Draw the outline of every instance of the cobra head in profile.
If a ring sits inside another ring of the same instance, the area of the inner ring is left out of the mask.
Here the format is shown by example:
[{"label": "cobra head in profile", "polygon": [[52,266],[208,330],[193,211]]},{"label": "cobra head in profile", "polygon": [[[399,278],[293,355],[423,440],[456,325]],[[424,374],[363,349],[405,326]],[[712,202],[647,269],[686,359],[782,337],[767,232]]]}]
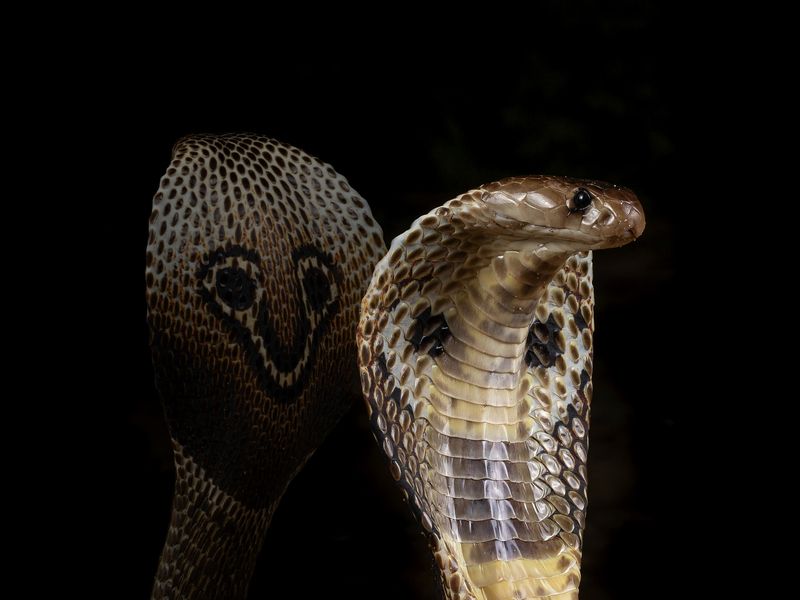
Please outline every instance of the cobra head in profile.
[{"label": "cobra head in profile", "polygon": [[537,176],[506,179],[468,192],[416,220],[407,232],[395,239],[377,267],[363,302],[357,338],[362,388],[374,433],[388,460],[392,474],[429,537],[446,599],[513,600],[536,598],[577,598],[586,507],[588,430],[590,414],[594,312],[591,251],[624,245],[641,235],[645,223],[642,208],[631,190],[594,181]]},{"label": "cobra head in profile", "polygon": [[288,483],[348,407],[358,388],[353,333],[356,327],[360,303],[375,265],[385,251],[382,234],[365,201],[330,166],[293,147],[255,135],[190,136],[176,143],[171,163],[153,200],[146,270],[148,317],[157,387],[162,397],[174,448],[176,481],[171,522],[153,588],[153,598],[244,598],[266,528]]}]

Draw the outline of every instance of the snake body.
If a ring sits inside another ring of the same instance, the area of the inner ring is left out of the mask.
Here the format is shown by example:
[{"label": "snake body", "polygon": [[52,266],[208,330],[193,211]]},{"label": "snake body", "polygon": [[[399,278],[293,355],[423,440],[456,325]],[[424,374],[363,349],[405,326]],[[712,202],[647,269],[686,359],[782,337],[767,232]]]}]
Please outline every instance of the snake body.
[{"label": "snake body", "polygon": [[485,600],[578,597],[582,535],[585,522],[589,415],[592,392],[593,287],[591,250],[622,245],[640,236],[645,223],[640,205],[630,190],[596,182],[549,177],[506,179],[468,192],[417,220],[407,232],[396,239],[376,269],[363,305],[358,334],[361,380],[373,431],[389,462],[392,475],[429,536],[446,598]]},{"label": "snake body", "polygon": [[172,162],[154,199],[147,256],[148,319],[158,388],[163,398],[175,453],[176,483],[171,521],[153,589],[153,598],[244,598],[269,519],[289,482],[350,403],[349,390],[357,391],[359,373],[373,431],[405,496],[430,538],[446,599],[576,598],[586,506],[586,469],[592,365],[593,299],[591,250],[622,245],[639,236],[645,224],[641,207],[630,190],[596,182],[550,177],[512,178],[469,191],[421,218],[387,250],[366,202],[329,166],[295,148],[257,135],[185,137],[174,148]]},{"label": "snake body", "polygon": [[385,252],[382,234],[365,201],[330,166],[289,145],[255,135],[191,136],[176,143],[171,163],[153,200],[146,272],[148,315],[156,382],[164,404],[174,449],[176,480],[171,520],[153,588],[153,598],[244,598],[268,522],[288,483],[358,394],[358,379],[353,342],[361,300],[376,262]]}]

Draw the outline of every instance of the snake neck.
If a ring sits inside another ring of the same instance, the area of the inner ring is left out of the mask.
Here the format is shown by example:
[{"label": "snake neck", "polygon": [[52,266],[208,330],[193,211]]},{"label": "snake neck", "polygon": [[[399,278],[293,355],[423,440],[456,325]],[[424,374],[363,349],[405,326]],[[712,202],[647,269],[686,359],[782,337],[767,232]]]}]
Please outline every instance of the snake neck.
[{"label": "snake neck", "polygon": [[470,343],[477,349],[488,350],[490,355],[516,359],[519,367],[525,354],[525,343],[530,326],[536,314],[537,307],[548,289],[548,284],[563,266],[570,254],[542,246],[534,249],[508,251],[494,258],[478,271],[476,278],[466,281],[462,292],[453,295],[454,309],[450,309],[450,315],[461,315],[469,323],[475,334]]},{"label": "snake neck", "polygon": [[174,441],[176,472],[176,481],[170,526],[159,564],[152,593],[152,600],[208,598],[243,599],[247,597],[247,589],[272,512],[272,507],[259,510],[249,509],[219,489],[200,467],[187,455],[179,444]]},{"label": "snake neck", "polygon": [[527,368],[532,360],[536,360],[535,347],[531,349],[531,325],[535,318],[540,301],[547,294],[549,282],[562,267],[569,255],[542,247],[534,250],[512,251],[503,253],[478,270],[475,277],[464,282],[463,288],[450,295],[452,304],[444,313],[451,335],[437,366],[444,371],[449,371],[471,390],[470,400],[480,406],[508,404],[501,397],[514,390],[521,398],[531,386],[530,378],[526,378]]}]

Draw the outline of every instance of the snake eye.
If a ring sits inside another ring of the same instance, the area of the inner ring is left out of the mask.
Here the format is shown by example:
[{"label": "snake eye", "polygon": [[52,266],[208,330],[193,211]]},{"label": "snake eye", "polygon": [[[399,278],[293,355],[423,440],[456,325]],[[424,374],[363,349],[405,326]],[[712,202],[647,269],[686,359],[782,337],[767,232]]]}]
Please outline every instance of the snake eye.
[{"label": "snake eye", "polygon": [[571,209],[573,210],[580,211],[585,209],[591,204],[592,200],[592,196],[590,192],[584,188],[578,188],[572,198],[571,205],[572,203]]}]

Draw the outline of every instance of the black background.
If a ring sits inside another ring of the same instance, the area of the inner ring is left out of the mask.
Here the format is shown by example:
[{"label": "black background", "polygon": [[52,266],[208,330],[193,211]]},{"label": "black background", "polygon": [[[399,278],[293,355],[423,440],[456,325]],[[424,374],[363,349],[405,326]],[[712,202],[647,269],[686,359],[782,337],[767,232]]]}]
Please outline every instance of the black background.
[{"label": "black background", "polygon": [[[686,553],[692,495],[685,490],[706,464],[691,461],[697,402],[674,367],[697,348],[692,326],[697,318],[684,292],[708,282],[697,281],[696,250],[713,211],[711,184],[694,181],[714,133],[713,104],[705,94],[722,65],[686,47],[696,36],[685,17],[649,1],[602,7],[581,3],[542,3],[532,16],[504,15],[500,21],[430,28],[417,21],[389,37],[377,22],[366,28],[280,32],[282,22],[270,22],[266,30],[216,38],[214,28],[197,30],[189,23],[168,42],[151,48],[148,37],[138,38],[102,79],[86,108],[105,114],[111,132],[98,131],[94,147],[113,164],[114,191],[106,196],[110,219],[103,226],[122,286],[115,307],[115,348],[121,338],[126,359],[101,343],[85,358],[107,365],[93,392],[115,386],[102,402],[111,436],[87,468],[104,487],[100,503],[110,509],[97,542],[116,597],[147,598],[168,524],[173,477],[168,435],[154,385],[145,325],[144,256],[151,199],[168,164],[173,142],[186,133],[250,131],[277,137],[331,163],[368,200],[388,242],[421,214],[476,185],[510,175],[549,173],[609,180],[635,189],[645,209],[648,229],[636,244],[595,254],[596,318],[596,366],[589,469],[590,502],[584,548],[582,599],[670,596],[680,584],[675,572],[694,563],[704,544]],[[273,520],[251,588],[251,598],[280,597],[312,598],[335,593],[348,598],[436,598],[429,554],[367,428],[364,408],[357,402],[291,486]]]}]

